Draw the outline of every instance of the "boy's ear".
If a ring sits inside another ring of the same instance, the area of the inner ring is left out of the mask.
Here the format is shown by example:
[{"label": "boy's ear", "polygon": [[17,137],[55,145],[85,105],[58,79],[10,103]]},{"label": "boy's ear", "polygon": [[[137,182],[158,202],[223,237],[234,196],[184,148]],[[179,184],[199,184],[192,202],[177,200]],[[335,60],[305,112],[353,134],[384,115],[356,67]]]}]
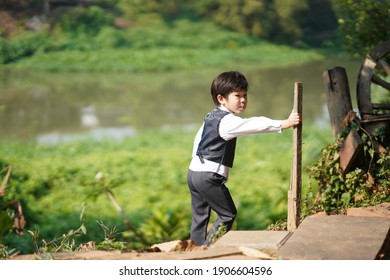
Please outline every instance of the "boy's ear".
[{"label": "boy's ear", "polygon": [[217,97],[218,102],[221,104],[223,104],[224,98],[221,94],[218,94]]}]

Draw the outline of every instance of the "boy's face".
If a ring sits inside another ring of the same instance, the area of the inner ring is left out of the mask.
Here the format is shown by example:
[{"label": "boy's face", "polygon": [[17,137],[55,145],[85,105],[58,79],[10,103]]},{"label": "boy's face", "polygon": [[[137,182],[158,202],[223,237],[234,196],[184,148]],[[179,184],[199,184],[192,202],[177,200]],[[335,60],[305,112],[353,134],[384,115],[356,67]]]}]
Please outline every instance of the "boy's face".
[{"label": "boy's face", "polygon": [[246,108],[247,104],[247,92],[245,91],[237,91],[229,93],[226,98],[221,95],[218,95],[218,100],[221,105],[222,105],[230,111],[235,114],[239,114],[243,112]]}]

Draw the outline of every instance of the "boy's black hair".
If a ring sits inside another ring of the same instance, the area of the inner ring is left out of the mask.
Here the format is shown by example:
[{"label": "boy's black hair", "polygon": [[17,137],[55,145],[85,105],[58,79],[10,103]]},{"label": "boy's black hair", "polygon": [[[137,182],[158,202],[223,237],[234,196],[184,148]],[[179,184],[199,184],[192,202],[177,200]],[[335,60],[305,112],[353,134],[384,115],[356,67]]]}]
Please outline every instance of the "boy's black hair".
[{"label": "boy's black hair", "polygon": [[217,96],[220,95],[226,98],[231,92],[238,91],[243,91],[248,92],[248,83],[244,75],[237,71],[228,71],[222,73],[213,80],[211,86],[211,95],[214,102],[216,106],[220,106],[218,101]]}]

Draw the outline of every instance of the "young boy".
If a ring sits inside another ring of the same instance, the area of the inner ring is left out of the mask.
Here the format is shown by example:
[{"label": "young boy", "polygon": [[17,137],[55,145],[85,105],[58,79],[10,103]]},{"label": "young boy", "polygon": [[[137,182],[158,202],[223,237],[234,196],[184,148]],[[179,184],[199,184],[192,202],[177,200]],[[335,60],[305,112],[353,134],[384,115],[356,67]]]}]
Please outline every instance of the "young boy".
[{"label": "young boy", "polygon": [[[247,104],[248,83],[244,75],[236,71],[231,71],[222,73],[214,79],[211,85],[211,95],[216,108],[205,116],[204,122],[195,137],[191,162],[188,171],[187,180],[191,196],[192,212],[191,238],[197,246],[210,246],[216,238],[230,230],[235,219],[237,212],[234,202],[225,183],[228,179],[229,169],[233,167],[236,142],[238,136],[269,132],[281,132],[285,129],[298,125],[301,117],[296,113],[292,112],[286,120],[274,120],[264,117],[241,118],[237,115],[245,111]],[[218,217],[207,235],[207,231],[211,210],[215,211]]]}]

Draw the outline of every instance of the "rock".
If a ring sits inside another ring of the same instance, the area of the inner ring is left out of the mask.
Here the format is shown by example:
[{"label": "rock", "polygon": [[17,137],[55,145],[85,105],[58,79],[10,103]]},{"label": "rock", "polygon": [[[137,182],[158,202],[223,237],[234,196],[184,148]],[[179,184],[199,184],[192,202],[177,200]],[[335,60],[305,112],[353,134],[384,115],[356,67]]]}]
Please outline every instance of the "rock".
[{"label": "rock", "polygon": [[254,257],[260,259],[271,260],[276,259],[269,255],[259,250],[253,248],[242,246],[238,247],[238,248],[243,254],[244,255],[250,257]]},{"label": "rock", "polygon": [[161,252],[178,252],[187,251],[204,250],[208,248],[204,246],[196,246],[192,240],[174,240],[176,241],[172,241],[153,245],[151,248],[154,249],[158,248]]},{"label": "rock", "polygon": [[150,248],[154,249],[158,248],[161,252],[169,252],[178,245],[181,241],[179,240],[173,240],[175,241],[171,241],[158,244],[155,244]]},{"label": "rock", "polygon": [[176,247],[171,250],[172,252],[175,251],[189,251],[204,250],[208,248],[205,246],[196,246],[193,240],[183,240],[185,241],[180,241],[176,246]]}]

